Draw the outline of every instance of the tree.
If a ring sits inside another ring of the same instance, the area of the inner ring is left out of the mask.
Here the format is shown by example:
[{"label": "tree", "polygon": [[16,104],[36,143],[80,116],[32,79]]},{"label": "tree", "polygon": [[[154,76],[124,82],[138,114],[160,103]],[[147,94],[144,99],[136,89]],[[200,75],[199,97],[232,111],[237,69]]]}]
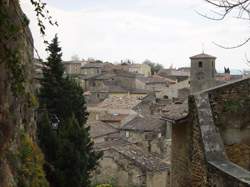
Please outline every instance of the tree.
[{"label": "tree", "polygon": [[89,186],[90,184],[90,172],[95,168],[95,164],[96,160],[98,160],[101,155],[94,152],[92,148],[93,144],[92,144],[88,135],[88,129],[79,125],[77,119],[73,116],[69,118],[69,119],[65,121],[63,126],[59,133],[61,141],[58,150],[58,154],[59,156],[55,164],[56,170],[57,186],[64,187],[72,186],[76,187]]},{"label": "tree", "polygon": [[58,117],[62,117],[63,115],[61,111],[62,109],[62,86],[64,81],[63,76],[64,70],[61,57],[62,56],[61,49],[58,45],[58,39],[57,34],[48,47],[47,49],[50,53],[49,57],[47,58],[47,62],[44,62],[43,73],[43,77],[40,81],[41,86],[40,91],[39,97],[40,99],[40,105],[48,110],[49,114],[54,114],[58,116]]},{"label": "tree", "polygon": [[148,65],[151,67],[151,73],[152,75],[158,73],[159,71],[159,70],[163,69],[163,66],[161,64],[157,63],[155,63],[149,60],[146,60],[142,63]]},{"label": "tree", "polygon": [[44,165],[44,169],[46,173],[46,177],[49,182],[50,182],[51,186],[53,186],[54,180],[55,171],[54,167],[55,163],[54,163],[57,158],[57,151],[59,143],[58,138],[57,140],[57,135],[56,131],[52,128],[49,118],[48,114],[45,110],[45,112],[42,112],[39,121],[38,119],[37,130],[37,136],[39,141],[39,145],[43,152],[45,157],[45,161],[46,161]]},{"label": "tree", "polygon": [[48,121],[46,115],[41,118],[41,122],[38,128],[40,145],[45,154],[47,164],[45,168],[47,172],[48,179],[51,185],[55,187],[77,186],[88,186],[90,182],[90,173],[95,167],[101,155],[100,153],[96,153],[93,149],[93,144],[90,138],[89,132],[89,128],[85,126],[88,115],[82,89],[78,83],[75,80],[68,77],[64,77],[64,72],[61,58],[62,54],[58,42],[57,36],[56,35],[47,49],[50,53],[43,69],[43,78],[41,79],[40,100],[41,109],[48,111],[48,116],[55,116],[59,119],[59,123],[55,130],[51,124],[52,118]]},{"label": "tree", "polygon": [[[215,7],[218,8],[218,11],[214,11],[216,17],[213,17],[202,14],[201,15],[209,19],[216,20],[222,20],[231,13],[234,12],[237,18],[239,19],[250,20],[250,9],[249,4],[250,6],[250,0],[205,0],[206,2]],[[244,45],[248,42],[250,41],[250,37],[248,38],[239,44],[234,46],[229,47],[223,46],[219,44],[215,44],[223,48],[229,49],[236,48],[240,47]]]}]

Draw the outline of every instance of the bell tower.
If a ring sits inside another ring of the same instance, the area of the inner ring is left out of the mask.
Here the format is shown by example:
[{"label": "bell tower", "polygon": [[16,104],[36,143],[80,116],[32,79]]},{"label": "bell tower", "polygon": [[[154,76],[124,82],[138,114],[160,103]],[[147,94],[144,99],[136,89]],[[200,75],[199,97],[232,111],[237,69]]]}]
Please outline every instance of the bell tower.
[{"label": "bell tower", "polygon": [[216,57],[203,53],[190,57],[191,63],[191,72],[190,79],[191,93],[198,92],[215,86],[215,74],[216,72],[215,67],[215,63]]}]

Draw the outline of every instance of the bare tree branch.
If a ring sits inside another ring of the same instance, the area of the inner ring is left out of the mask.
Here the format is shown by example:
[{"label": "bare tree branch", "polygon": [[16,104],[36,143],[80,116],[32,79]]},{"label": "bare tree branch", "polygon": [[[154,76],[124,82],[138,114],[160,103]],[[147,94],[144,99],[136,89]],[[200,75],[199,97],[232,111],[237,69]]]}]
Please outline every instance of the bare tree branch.
[{"label": "bare tree branch", "polygon": [[[203,0],[210,4],[216,7],[221,10],[222,10],[222,13],[220,13],[216,11],[211,11],[218,16],[220,16],[218,18],[214,18],[201,13],[196,11],[198,14],[208,19],[219,21],[217,20],[223,20],[227,15],[233,11],[236,11],[236,18],[239,19],[246,20],[250,21],[250,0]],[[234,46],[228,46],[230,47],[224,46],[215,42],[213,42],[215,45],[225,49],[231,49],[238,48],[244,45],[250,41],[250,37],[248,38],[242,42]]]}]

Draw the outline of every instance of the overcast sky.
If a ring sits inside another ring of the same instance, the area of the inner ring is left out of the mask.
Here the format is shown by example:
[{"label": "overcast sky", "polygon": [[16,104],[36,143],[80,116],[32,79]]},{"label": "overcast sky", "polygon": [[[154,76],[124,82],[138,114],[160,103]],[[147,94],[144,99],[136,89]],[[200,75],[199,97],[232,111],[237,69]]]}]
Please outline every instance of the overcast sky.
[{"label": "overcast sky", "polygon": [[[239,69],[248,68],[245,57],[248,52],[250,58],[249,44],[237,49],[231,50],[226,50],[218,47],[211,42],[215,42],[227,46],[236,45],[245,39],[250,36],[249,21],[245,21],[236,19],[232,16],[224,21],[211,21],[197,14],[196,11],[210,14],[213,8],[208,6],[204,0],[98,0],[49,0],[47,7],[53,17],[59,24],[59,28],[49,26],[47,30],[47,39],[50,41],[57,32],[62,47],[64,60],[70,60],[72,56],[76,54],[81,58],[86,59],[90,57],[104,61],[117,62],[123,59],[131,59],[136,62],[140,63],[146,59],[163,64],[165,67],[169,67],[172,63],[174,67],[190,66],[190,62],[189,57],[196,54],[201,53],[203,49],[207,53],[217,57],[216,65],[217,69],[223,69],[224,66]],[[31,21],[30,26],[34,37],[35,45],[38,50],[41,57],[45,59],[47,55],[38,30],[34,13],[30,4],[29,0],[21,0],[23,9]]]}]

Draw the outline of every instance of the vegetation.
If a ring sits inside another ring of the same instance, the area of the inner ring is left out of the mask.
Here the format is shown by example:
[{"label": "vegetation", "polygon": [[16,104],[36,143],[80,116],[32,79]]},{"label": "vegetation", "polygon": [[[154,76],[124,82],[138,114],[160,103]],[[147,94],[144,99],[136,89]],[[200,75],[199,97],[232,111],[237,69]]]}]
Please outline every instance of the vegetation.
[{"label": "vegetation", "polygon": [[15,179],[17,186],[22,187],[48,187],[49,185],[46,179],[43,168],[44,160],[43,154],[42,153],[40,149],[37,145],[28,134],[23,131],[20,132],[20,144],[16,150],[9,151],[7,155],[7,158],[10,163],[10,166],[17,172],[17,176]]},{"label": "vegetation", "polygon": [[151,74],[153,75],[158,73],[159,71],[159,70],[163,69],[163,66],[161,64],[152,62],[150,60],[146,60],[142,63],[148,65],[151,67]]},{"label": "vegetation", "polygon": [[[47,178],[51,185],[55,187],[66,187],[71,186],[78,187],[90,185],[90,174],[97,164],[98,160],[102,154],[94,152],[92,142],[89,135],[89,128],[85,126],[88,114],[86,111],[85,101],[82,88],[72,79],[68,77],[64,77],[64,71],[61,58],[62,54],[58,42],[57,35],[47,47],[50,54],[43,70],[43,77],[41,81],[40,100],[40,110],[44,112],[39,121],[38,130],[38,135],[41,147],[44,152],[46,161],[45,167],[47,175]],[[53,120],[55,117],[59,119],[56,123],[58,123],[58,126],[52,126]]]}]

